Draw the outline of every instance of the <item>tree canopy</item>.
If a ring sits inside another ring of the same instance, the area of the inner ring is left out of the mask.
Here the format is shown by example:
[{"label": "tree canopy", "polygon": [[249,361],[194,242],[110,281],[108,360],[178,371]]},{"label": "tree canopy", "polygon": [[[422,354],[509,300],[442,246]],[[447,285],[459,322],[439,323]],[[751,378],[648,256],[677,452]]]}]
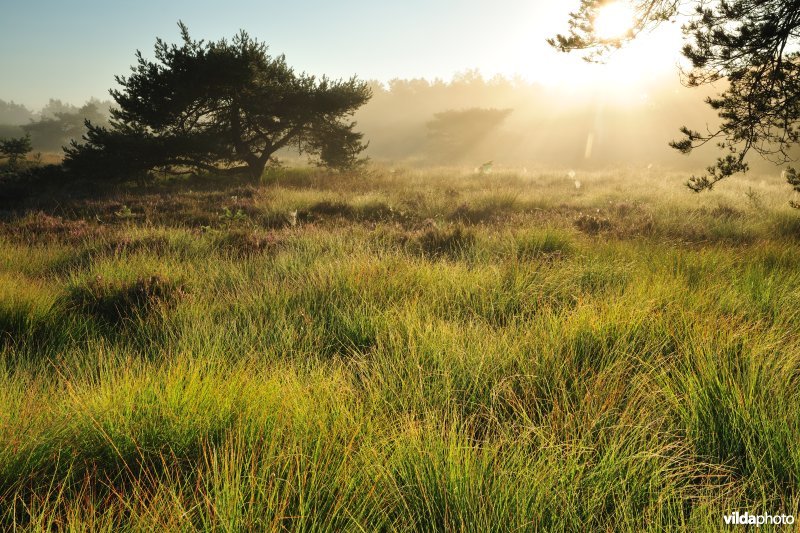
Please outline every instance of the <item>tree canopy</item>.
[{"label": "tree canopy", "polygon": [[[683,28],[686,41],[682,51],[692,64],[683,74],[685,83],[694,87],[724,80],[725,90],[706,101],[719,115],[721,122],[717,128],[702,132],[685,126],[680,129],[684,138],[671,142],[673,147],[685,154],[712,141],[724,152],[703,176],[692,176],[687,185],[695,191],[710,189],[719,181],[736,173],[748,171],[746,156],[752,151],[780,165],[794,161],[791,151],[800,141],[800,0],[634,0],[630,2],[635,14],[635,24],[627,34],[617,39],[601,39],[594,33],[593,23],[599,11],[609,0],[582,0],[579,9],[570,15],[569,32],[551,39],[550,44],[564,51],[583,50],[588,60],[595,60],[611,49],[619,47],[639,34],[667,21],[686,18]],[[800,192],[795,170],[787,170],[790,184]]]},{"label": "tree canopy", "polygon": [[447,161],[458,160],[469,154],[478,144],[495,130],[511,113],[513,109],[498,109],[471,108],[460,110],[448,110],[434,114],[434,119],[426,124],[431,153]]},{"label": "tree canopy", "polygon": [[32,151],[31,139],[29,135],[16,138],[8,138],[0,139],[0,159],[7,159],[8,166],[13,169],[17,166],[19,160],[25,157],[25,155]]},{"label": "tree canopy", "polygon": [[13,125],[18,126],[26,123],[33,119],[34,115],[28,108],[21,104],[17,104],[12,101],[8,102],[0,99],[0,125]]},{"label": "tree canopy", "polygon": [[[47,107],[41,113],[43,119],[21,126],[23,130],[31,136],[32,142],[37,149],[48,150],[59,150],[72,140],[79,140],[86,131],[85,123],[86,119],[95,125],[106,125],[108,118],[101,108],[101,102],[91,100],[79,108],[62,104],[58,101],[51,100]],[[53,103],[61,104],[61,111]]]},{"label": "tree canopy", "polygon": [[365,146],[349,117],[372,96],[369,87],[354,77],[347,80],[336,80],[297,73],[288,66],[283,55],[272,57],[267,54],[267,46],[242,31],[229,41],[225,39],[213,42],[192,40],[185,24],[179,23],[182,42],[176,46],[157,38],[154,61],[145,58],[138,50],[131,75],[115,77],[121,88],[110,91],[115,102],[109,128],[87,122],[88,130],[82,142],[74,142],[66,151],[66,167],[86,172],[117,170],[131,175],[156,169],[180,173],[188,169],[216,169],[219,165],[234,166],[244,164],[252,177],[258,177],[277,151],[290,145],[298,151],[315,157],[320,164],[340,168],[356,165]]}]

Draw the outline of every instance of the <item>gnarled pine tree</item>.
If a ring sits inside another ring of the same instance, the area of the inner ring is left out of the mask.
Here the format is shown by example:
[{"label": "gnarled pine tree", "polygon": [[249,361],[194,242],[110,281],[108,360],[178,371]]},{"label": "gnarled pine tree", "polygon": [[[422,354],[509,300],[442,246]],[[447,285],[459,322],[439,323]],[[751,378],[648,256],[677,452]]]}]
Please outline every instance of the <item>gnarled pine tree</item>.
[{"label": "gnarled pine tree", "polygon": [[157,169],[178,173],[189,169],[217,169],[220,165],[233,166],[244,164],[253,179],[259,177],[275,152],[291,144],[302,153],[316,156],[321,164],[341,168],[355,165],[365,146],[349,117],[371,97],[367,84],[354,78],[336,81],[296,73],[286,63],[284,56],[270,57],[266,46],[242,31],[231,40],[211,42],[192,40],[185,25],[179,22],[182,38],[181,45],[170,45],[158,38],[155,47],[155,62],[136,52],[137,63],[129,76],[116,76],[120,89],[110,91],[117,107],[113,109],[109,128],[87,123],[88,132],[81,143],[75,142],[66,150],[65,164],[76,171],[91,174],[133,176]]}]

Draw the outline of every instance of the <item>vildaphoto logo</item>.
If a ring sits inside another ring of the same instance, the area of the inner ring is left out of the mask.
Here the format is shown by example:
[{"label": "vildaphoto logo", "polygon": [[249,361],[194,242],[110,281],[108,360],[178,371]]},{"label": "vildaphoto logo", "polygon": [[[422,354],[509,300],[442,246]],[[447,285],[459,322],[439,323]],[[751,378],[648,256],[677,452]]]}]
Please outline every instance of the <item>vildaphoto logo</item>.
[{"label": "vildaphoto logo", "polygon": [[793,525],[795,521],[794,515],[754,515],[747,512],[741,513],[737,511],[724,516],[724,521],[726,525],[754,525],[758,527],[762,525]]}]

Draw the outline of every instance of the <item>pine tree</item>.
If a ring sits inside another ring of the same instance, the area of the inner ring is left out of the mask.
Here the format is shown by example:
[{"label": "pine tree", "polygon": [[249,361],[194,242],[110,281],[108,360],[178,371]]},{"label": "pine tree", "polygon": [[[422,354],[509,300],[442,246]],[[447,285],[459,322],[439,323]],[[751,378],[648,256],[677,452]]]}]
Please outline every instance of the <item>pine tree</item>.
[{"label": "pine tree", "polygon": [[213,170],[220,166],[243,165],[253,178],[258,178],[278,150],[291,145],[300,152],[316,157],[320,164],[341,168],[356,165],[363,150],[362,134],[354,131],[355,123],[346,120],[372,96],[367,84],[356,79],[334,80],[295,73],[282,56],[272,57],[267,54],[267,46],[242,31],[230,41],[224,39],[214,42],[192,40],[185,24],[179,23],[183,43],[171,45],[159,38],[155,45],[155,61],[148,60],[139,51],[131,75],[115,77],[121,88],[110,91],[115,103],[109,128],[87,123],[88,130],[82,142],[74,142],[66,151],[65,166],[84,173],[116,173],[120,175],[140,175],[155,169],[178,173],[199,169]]}]

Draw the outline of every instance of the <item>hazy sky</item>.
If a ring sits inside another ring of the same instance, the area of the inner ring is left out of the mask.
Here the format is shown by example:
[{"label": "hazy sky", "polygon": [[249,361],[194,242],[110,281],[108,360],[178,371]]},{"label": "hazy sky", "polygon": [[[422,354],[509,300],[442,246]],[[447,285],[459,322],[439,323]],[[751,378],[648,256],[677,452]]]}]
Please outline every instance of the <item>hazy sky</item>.
[{"label": "hazy sky", "polygon": [[[241,28],[268,44],[272,54],[285,53],[289,64],[308,73],[345,77],[355,74],[365,80],[420,77],[450,79],[454,73],[477,67],[486,77],[498,73],[508,76],[517,74],[527,79],[544,79],[549,77],[577,85],[588,81],[588,71],[578,57],[559,54],[549,48],[543,40],[565,27],[566,15],[576,2],[559,0],[415,0],[384,2],[372,0],[288,0],[283,2],[247,0],[228,1],[192,0],[156,1],[30,0],[5,2],[0,19],[0,98],[39,108],[51,97],[78,104],[93,96],[105,99],[115,74],[127,74],[137,48],[151,58],[153,44],[157,35],[172,43],[178,40],[177,20],[184,20],[195,38],[215,39],[232,36]],[[595,69],[593,76],[612,77],[617,84],[622,76],[652,74],[657,69],[672,69],[678,44],[670,34],[632,52],[630,58],[614,68]],[[660,56],[632,64],[645,53]]]}]

